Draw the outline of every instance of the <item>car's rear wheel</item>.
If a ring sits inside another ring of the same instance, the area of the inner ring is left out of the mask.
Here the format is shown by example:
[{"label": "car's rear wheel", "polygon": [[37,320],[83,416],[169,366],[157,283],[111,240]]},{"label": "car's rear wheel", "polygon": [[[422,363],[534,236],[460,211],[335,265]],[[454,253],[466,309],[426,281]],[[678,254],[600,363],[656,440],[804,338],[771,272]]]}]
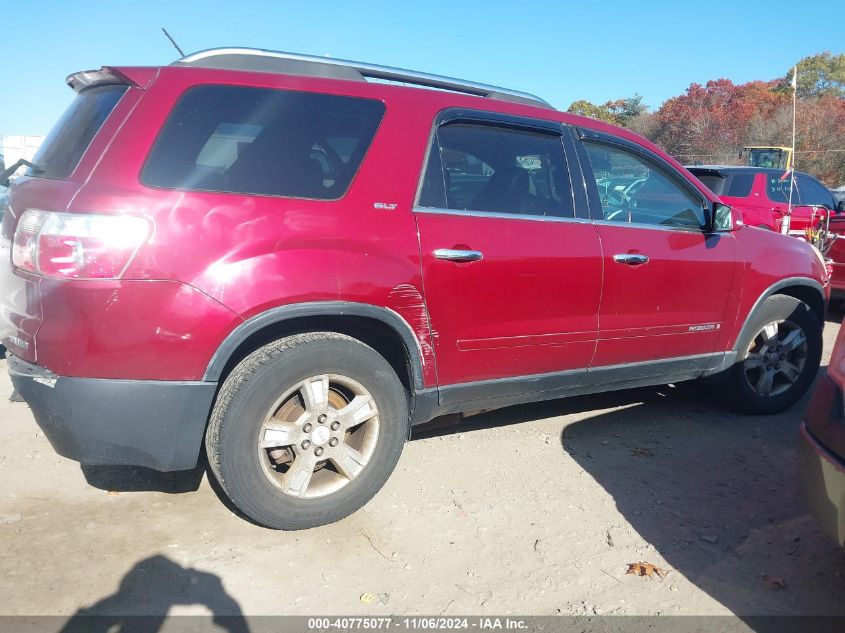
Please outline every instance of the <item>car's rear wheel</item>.
[{"label": "car's rear wheel", "polygon": [[754,414],[771,414],[785,410],[803,396],[814,380],[820,364],[822,345],[822,325],[808,305],[791,296],[777,295],[768,298],[753,316],[746,336],[738,343],[739,359],[732,367],[717,378],[718,393],[731,405],[743,412]]},{"label": "car's rear wheel", "polygon": [[359,509],[377,493],[395,467],[408,434],[409,422],[406,392],[392,368],[376,351],[353,338],[335,333],[309,333],[283,338],[256,351],[239,363],[224,382],[211,416],[206,441],[210,467],[225,493],[240,510],[260,524],[279,529],[302,529],[336,521]]}]

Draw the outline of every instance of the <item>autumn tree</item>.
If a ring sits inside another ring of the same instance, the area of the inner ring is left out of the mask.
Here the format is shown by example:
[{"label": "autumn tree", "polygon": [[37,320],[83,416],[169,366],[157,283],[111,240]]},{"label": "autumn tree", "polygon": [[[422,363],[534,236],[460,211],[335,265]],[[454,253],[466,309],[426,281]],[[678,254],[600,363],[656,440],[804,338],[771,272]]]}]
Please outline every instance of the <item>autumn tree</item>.
[{"label": "autumn tree", "polygon": [[710,80],[704,85],[692,83],[684,94],[667,100],[657,112],[658,123],[654,138],[674,155],[689,163],[701,159],[705,162],[723,162],[730,157],[737,156],[740,150],[748,144],[750,124],[755,117],[768,117],[788,98],[774,90],[776,83],[756,81],[738,85],[727,79]]},{"label": "autumn tree", "polygon": [[[598,105],[582,99],[573,103],[568,111],[626,127],[654,141],[684,163],[738,163],[740,149],[749,145],[789,146],[792,141],[792,70],[779,79],[736,84],[725,78],[690,85],[685,92],[664,102],[656,112],[650,112],[639,95]],[[845,55],[826,52],[801,59],[798,63],[796,122],[796,168],[816,176],[831,186],[845,184]]]}]

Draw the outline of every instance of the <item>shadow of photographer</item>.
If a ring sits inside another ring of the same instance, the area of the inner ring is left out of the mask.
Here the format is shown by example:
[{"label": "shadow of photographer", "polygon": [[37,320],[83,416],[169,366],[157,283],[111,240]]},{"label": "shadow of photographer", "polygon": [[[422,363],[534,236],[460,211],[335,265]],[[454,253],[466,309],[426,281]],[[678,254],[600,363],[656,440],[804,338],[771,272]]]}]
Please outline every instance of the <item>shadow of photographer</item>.
[{"label": "shadow of photographer", "polygon": [[208,630],[209,619],[204,616],[175,616],[168,618],[168,612],[176,605],[202,605],[214,614],[210,621],[217,625],[217,629],[231,633],[249,633],[249,628],[238,604],[226,591],[219,577],[214,574],[184,567],[160,554],[140,561],[124,576],[116,593],[102,599],[90,606],[79,609],[61,629],[61,633],[156,633],[162,631]]}]

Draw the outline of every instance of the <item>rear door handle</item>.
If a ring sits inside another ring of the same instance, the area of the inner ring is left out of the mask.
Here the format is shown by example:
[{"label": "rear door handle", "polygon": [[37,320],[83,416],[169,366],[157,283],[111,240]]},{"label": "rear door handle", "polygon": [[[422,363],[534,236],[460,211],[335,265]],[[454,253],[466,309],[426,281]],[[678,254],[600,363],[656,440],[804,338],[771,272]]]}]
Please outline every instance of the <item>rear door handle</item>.
[{"label": "rear door handle", "polygon": [[436,259],[458,262],[468,262],[483,260],[483,252],[473,250],[451,249],[435,249],[434,254]]},{"label": "rear door handle", "polygon": [[643,254],[627,253],[623,254],[617,254],[613,256],[614,262],[634,266],[648,263],[649,257]]}]

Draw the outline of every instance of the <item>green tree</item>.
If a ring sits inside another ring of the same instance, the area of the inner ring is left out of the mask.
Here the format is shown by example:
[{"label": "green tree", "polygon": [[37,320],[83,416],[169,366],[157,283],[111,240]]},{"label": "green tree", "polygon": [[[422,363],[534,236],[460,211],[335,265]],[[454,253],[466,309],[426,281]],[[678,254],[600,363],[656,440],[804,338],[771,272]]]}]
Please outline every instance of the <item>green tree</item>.
[{"label": "green tree", "polygon": [[601,120],[616,125],[627,127],[637,118],[648,112],[648,107],[643,102],[643,97],[636,92],[632,97],[610,101],[598,106],[586,100],[579,100],[572,103],[566,112]]},{"label": "green tree", "polygon": [[[845,53],[835,55],[829,52],[825,52],[803,58],[798,62],[797,93],[799,98],[812,98],[826,96],[845,98]],[[793,71],[791,67],[778,84],[777,91],[786,93],[790,92]]]},{"label": "green tree", "polygon": [[584,116],[599,120],[616,125],[620,125],[621,121],[618,115],[609,108],[608,104],[600,105],[594,104],[586,100],[579,100],[572,103],[567,110],[568,113]]},{"label": "green tree", "polygon": [[[611,110],[615,112],[624,126],[629,127],[630,123],[635,119],[648,111],[648,106],[644,104],[642,95],[636,93],[631,97],[612,102],[613,106]],[[611,105],[610,103],[605,105]]]}]

